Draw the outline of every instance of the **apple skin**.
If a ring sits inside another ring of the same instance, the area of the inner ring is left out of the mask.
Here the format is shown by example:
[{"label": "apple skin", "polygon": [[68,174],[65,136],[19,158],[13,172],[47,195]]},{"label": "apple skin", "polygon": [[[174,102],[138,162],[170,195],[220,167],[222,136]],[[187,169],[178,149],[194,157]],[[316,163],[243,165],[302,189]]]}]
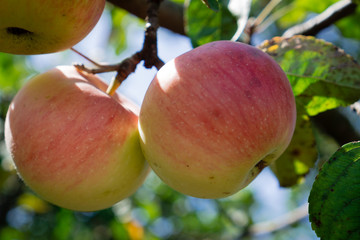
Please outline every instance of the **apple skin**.
[{"label": "apple skin", "polygon": [[167,184],[174,189],[184,194],[200,198],[220,198],[230,196],[246,186],[267,166],[279,157],[287,147],[292,137],[296,119],[295,99],[289,82],[284,72],[272,58],[257,48],[245,44],[226,41],[219,41],[206,44],[177,57],[164,65],[159,71],[151,83],[146,93],[140,110],[139,125],[141,144],[145,157],[156,174]]},{"label": "apple skin", "polygon": [[71,47],[80,41],[91,31],[98,21],[105,7],[105,0],[64,0],[60,1],[52,0],[0,0],[0,52],[15,54],[29,55],[49,53],[61,51]]},{"label": "apple skin", "polygon": [[150,169],[141,151],[138,130],[138,115],[139,109],[123,96],[115,94],[111,97],[104,92],[108,86],[96,76],[77,72],[73,66],[60,66],[32,78],[16,95],[9,107],[5,123],[5,139],[7,148],[11,154],[19,175],[30,188],[47,201],[64,208],[81,211],[93,211],[107,208],[135,192],[145,179]]}]

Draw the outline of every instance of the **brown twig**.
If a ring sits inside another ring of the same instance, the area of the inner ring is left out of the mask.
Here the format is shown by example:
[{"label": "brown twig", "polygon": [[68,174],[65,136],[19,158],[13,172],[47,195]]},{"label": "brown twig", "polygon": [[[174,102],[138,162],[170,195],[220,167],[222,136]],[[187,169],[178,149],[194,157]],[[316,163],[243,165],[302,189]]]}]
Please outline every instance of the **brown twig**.
[{"label": "brown twig", "polygon": [[99,64],[85,56],[83,54],[72,48],[72,50],[80,55],[89,61],[97,67],[93,68],[89,68],[82,64],[80,65],[74,65],[78,70],[93,74],[108,72],[112,72],[116,71],[117,73],[107,90],[107,94],[112,95],[120,85],[131,73],[135,72],[137,66],[143,59],[145,68],[151,68],[154,66],[159,70],[165,63],[158,57],[157,46],[157,29],[159,28],[158,15],[160,5],[163,0],[147,0],[148,6],[146,21],[145,37],[143,45],[142,50],[125,59],[118,64],[106,65]]},{"label": "brown twig", "polygon": [[268,28],[269,26],[285,15],[289,12],[294,8],[294,4],[292,3],[293,4],[289,4],[277,10],[273,13],[256,27],[255,31],[257,32],[261,32]]},{"label": "brown twig", "polygon": [[161,4],[162,0],[148,0],[149,6],[147,13],[146,22],[147,22],[146,26],[145,37],[143,48],[140,53],[141,57],[144,61],[144,65],[146,68],[150,68],[154,65],[158,70],[164,65],[163,61],[159,59],[157,52],[157,30],[159,26],[158,16],[160,4]]},{"label": "brown twig", "polygon": [[281,0],[270,0],[268,3],[258,15],[257,17],[253,18],[249,18],[244,30],[245,35],[244,36],[244,42],[249,44],[251,41],[252,36],[255,32],[259,32],[259,26],[263,24],[264,23],[266,19],[273,18],[271,17],[275,15],[272,12],[275,8],[277,6],[280,4]]},{"label": "brown twig", "polygon": [[273,10],[281,1],[282,0],[270,0],[270,1],[265,7],[259,14],[252,23],[255,28],[263,22],[270,14]]},{"label": "brown twig", "polygon": [[[164,0],[161,5],[159,9],[159,24],[163,27],[180,34],[185,35],[184,18],[184,6],[181,4],[175,3],[169,0]],[[136,16],[140,18],[145,19],[147,15],[147,8],[146,6],[147,0],[106,0],[109,2],[118,7],[123,9]]]},{"label": "brown twig", "polygon": [[315,17],[303,23],[290,28],[283,34],[283,37],[290,37],[296,35],[316,35],[320,31],[325,28],[331,25],[337,21],[355,12],[357,5],[351,0],[342,0],[337,2]]},{"label": "brown twig", "polygon": [[252,236],[253,235],[258,235],[270,233],[281,229],[291,225],[307,217],[308,215],[308,204],[305,204],[279,217],[265,222],[257,223],[251,226],[249,230]]},{"label": "brown twig", "polygon": [[302,220],[308,216],[308,205],[306,202],[304,205],[300,206],[299,207],[276,218],[267,221],[256,223],[250,226],[247,231],[242,234],[238,239],[244,239],[244,238],[253,236],[258,235],[269,234],[275,232],[292,225],[293,224]]}]

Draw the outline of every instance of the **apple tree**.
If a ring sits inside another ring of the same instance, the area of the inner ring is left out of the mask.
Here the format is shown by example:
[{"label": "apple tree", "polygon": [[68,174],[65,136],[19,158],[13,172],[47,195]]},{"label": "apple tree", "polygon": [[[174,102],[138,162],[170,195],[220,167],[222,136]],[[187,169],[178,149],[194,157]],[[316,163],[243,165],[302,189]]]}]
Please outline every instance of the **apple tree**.
[{"label": "apple tree", "polygon": [[[360,72],[360,9],[358,0],[326,0],[315,3],[309,0],[124,0],[64,1],[20,1],[0,0],[0,103],[2,127],[0,161],[0,239],[276,239],[360,239]],[[97,41],[102,42],[101,49],[96,49]]]}]

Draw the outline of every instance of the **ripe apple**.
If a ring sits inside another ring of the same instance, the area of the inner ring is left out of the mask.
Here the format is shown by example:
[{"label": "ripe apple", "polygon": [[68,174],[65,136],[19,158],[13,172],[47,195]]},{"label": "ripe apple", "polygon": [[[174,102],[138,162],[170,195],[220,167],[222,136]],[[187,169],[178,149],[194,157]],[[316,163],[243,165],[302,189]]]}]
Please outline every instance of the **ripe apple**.
[{"label": "ripe apple", "polygon": [[115,94],[112,98],[104,92],[108,86],[94,75],[77,72],[73,66],[61,66],[34,77],[18,92],[9,107],[5,124],[5,137],[6,145],[12,156],[19,175],[30,188],[46,200],[56,205],[73,210],[86,211],[92,211],[106,208],[132,194],[143,182],[148,173],[149,169],[140,148],[138,129],[138,113],[139,109],[123,96]]},{"label": "ripe apple", "polygon": [[227,41],[218,41],[201,46],[173,59],[162,67],[151,83],[146,93],[140,110],[139,125],[141,144],[145,157],[154,171],[164,182],[179,192],[199,198],[219,198],[228,196],[247,186],[262,169],[278,158],[287,147],[292,137],[296,119],[296,110],[294,96],[289,82],[284,72],[272,58],[257,48],[245,44]]},{"label": "ripe apple", "polygon": [[0,52],[15,54],[41,54],[61,51],[70,48],[81,40],[91,31],[98,21],[104,9],[105,4],[105,0],[64,0],[60,1],[52,0],[36,0],[0,0]]}]

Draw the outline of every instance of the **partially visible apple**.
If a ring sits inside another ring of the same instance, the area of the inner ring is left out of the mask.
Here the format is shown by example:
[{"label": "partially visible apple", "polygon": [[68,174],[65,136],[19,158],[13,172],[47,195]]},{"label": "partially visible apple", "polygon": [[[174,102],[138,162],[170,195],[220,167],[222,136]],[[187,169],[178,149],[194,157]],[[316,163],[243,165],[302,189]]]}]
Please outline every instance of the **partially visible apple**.
[{"label": "partially visible apple", "polygon": [[54,0],[0,0],[0,52],[15,54],[41,54],[61,51],[71,47],[80,41],[91,31],[98,21],[104,9],[105,4],[105,0],[64,0],[60,1]]},{"label": "partially visible apple", "polygon": [[82,211],[92,211],[106,208],[131,195],[142,184],[148,173],[149,168],[141,152],[137,125],[139,109],[123,96],[115,94],[112,98],[104,92],[108,86],[96,76],[77,72],[73,66],[60,66],[33,78],[17,93],[8,110],[5,125],[5,138],[6,144],[12,156],[17,170],[20,176],[29,187],[46,200],[52,203],[65,208]]},{"label": "partially visible apple", "polygon": [[286,74],[272,58],[257,48],[245,44],[226,41],[219,41],[203,45],[174,59],[161,68],[147,90],[140,112],[139,125],[141,144],[145,157],[154,171],[164,182],[179,192],[199,198],[219,198],[231,195],[248,185],[262,169],[278,158],[287,147],[292,137],[296,119],[296,110],[294,96]]}]

